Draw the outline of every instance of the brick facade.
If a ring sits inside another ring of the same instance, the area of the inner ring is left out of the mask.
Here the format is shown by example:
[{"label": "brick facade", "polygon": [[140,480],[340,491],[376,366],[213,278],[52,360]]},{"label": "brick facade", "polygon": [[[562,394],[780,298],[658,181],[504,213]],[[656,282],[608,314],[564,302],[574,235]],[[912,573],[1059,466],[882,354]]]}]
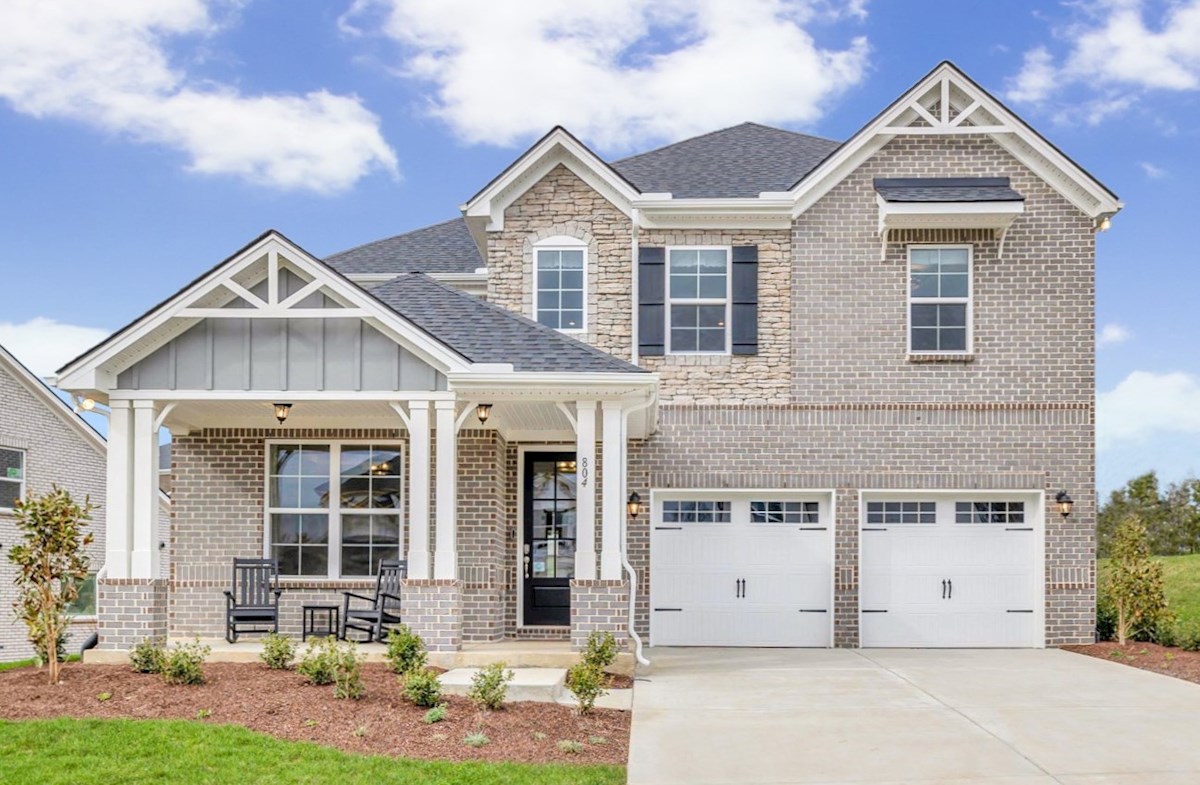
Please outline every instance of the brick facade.
[{"label": "brick facade", "polygon": [[429,651],[457,651],[463,642],[464,615],[462,583],[458,581],[436,580],[409,580],[404,582],[402,592],[405,621],[415,633],[420,636]]},{"label": "brick facade", "polygon": [[622,650],[628,647],[627,619],[628,615],[629,585],[627,581],[573,580],[571,584],[571,623],[570,638],[573,651],[583,650],[589,635],[595,632],[611,632]]},{"label": "brick facade", "polygon": [[105,579],[98,583],[98,624],[100,631],[100,649],[127,650],[144,640],[165,640],[168,634],[167,604],[168,586],[166,580],[120,579]]}]

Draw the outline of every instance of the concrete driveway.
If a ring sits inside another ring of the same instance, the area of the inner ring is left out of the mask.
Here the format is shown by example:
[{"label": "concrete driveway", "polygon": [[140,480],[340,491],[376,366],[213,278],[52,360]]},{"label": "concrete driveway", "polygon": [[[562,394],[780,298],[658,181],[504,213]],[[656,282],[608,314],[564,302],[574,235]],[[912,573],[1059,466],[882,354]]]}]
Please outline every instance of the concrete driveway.
[{"label": "concrete driveway", "polygon": [[754,785],[770,783],[919,783],[923,785],[1051,785],[1195,785],[1200,782],[1200,685],[1058,650],[1026,651],[651,649],[652,665],[635,686],[629,777],[630,785]]}]

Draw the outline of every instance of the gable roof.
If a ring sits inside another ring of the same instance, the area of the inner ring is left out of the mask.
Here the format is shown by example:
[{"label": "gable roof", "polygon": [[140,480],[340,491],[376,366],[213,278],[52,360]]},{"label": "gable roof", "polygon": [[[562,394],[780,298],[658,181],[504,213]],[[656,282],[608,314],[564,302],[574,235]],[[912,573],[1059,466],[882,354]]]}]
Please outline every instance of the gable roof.
[{"label": "gable roof", "polygon": [[746,122],[612,162],[611,166],[644,193],[654,192],[671,193],[674,198],[753,198],[764,192],[783,192],[789,188],[840,146],[840,142],[750,122]]},{"label": "gable roof", "polygon": [[1023,201],[1024,197],[1011,187],[1009,177],[988,178],[975,177],[971,178],[874,178],[874,188],[885,201],[900,203],[965,202],[988,202]]},{"label": "gable roof", "polygon": [[458,217],[453,219],[366,244],[328,256],[325,263],[344,275],[398,275],[410,272],[441,273],[472,273],[486,265],[464,219]]},{"label": "gable roof", "polygon": [[0,367],[6,370],[36,398],[40,399],[46,406],[70,426],[74,428],[103,456],[106,452],[106,440],[96,429],[79,415],[45,383],[2,346],[0,346]]},{"label": "gable roof", "polygon": [[643,369],[621,360],[558,331],[439,282],[422,273],[408,273],[371,290],[370,294],[427,333],[474,363],[510,363],[517,372],[609,372],[646,373]]}]

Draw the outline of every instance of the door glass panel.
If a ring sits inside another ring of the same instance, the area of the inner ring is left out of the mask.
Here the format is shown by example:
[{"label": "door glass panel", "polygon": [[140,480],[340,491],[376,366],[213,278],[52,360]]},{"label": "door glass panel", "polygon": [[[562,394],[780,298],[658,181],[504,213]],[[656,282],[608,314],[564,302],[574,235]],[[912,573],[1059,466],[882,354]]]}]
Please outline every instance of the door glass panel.
[{"label": "door glass panel", "polygon": [[576,461],[569,459],[553,461],[535,461],[530,464],[531,502],[531,519],[529,523],[530,573],[532,578],[554,579],[569,579],[573,577],[577,516],[576,504],[577,488]]}]

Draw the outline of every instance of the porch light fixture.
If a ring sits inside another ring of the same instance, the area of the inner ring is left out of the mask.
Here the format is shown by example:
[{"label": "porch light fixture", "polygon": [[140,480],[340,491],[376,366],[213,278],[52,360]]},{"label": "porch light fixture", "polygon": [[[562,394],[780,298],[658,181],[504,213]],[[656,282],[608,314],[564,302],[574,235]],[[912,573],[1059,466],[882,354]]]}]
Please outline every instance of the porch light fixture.
[{"label": "porch light fixture", "polygon": [[641,511],[641,499],[638,493],[635,491],[629,495],[627,503],[627,510],[630,517],[636,519]]},{"label": "porch light fixture", "polygon": [[490,416],[490,412],[492,408],[492,404],[481,404],[476,407],[476,414],[478,419],[481,424],[485,424]]},{"label": "porch light fixture", "polygon": [[1071,514],[1073,506],[1073,500],[1065,490],[1060,490],[1056,496],[1056,505],[1061,516],[1065,519]]},{"label": "porch light fixture", "polygon": [[1102,232],[1108,231],[1111,227],[1111,220],[1109,216],[1103,216],[1098,222],[1096,226],[1097,231]]},{"label": "porch light fixture", "polygon": [[86,411],[91,411],[95,409],[96,403],[95,399],[89,398],[84,398],[80,403],[80,408]]},{"label": "porch light fixture", "polygon": [[275,403],[274,405],[275,415],[280,425],[283,425],[288,418],[292,404],[290,403]]}]

